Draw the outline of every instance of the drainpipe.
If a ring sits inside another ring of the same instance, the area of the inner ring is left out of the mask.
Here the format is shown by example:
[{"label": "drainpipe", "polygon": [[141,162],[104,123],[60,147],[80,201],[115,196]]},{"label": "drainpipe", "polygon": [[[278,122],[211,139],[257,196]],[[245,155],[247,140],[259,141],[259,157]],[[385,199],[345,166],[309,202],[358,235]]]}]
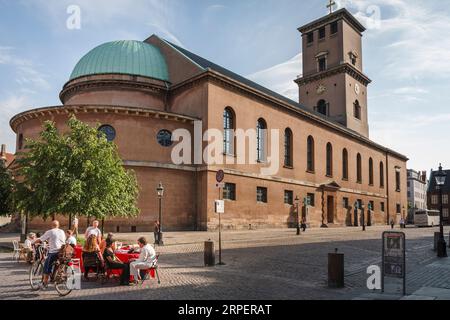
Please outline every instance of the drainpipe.
[{"label": "drainpipe", "polygon": [[391,224],[390,223],[390,197],[389,192],[390,188],[389,181],[389,165],[388,154],[386,151],[386,175],[385,173],[386,179],[386,189],[387,201],[386,205],[387,213],[387,225]]}]

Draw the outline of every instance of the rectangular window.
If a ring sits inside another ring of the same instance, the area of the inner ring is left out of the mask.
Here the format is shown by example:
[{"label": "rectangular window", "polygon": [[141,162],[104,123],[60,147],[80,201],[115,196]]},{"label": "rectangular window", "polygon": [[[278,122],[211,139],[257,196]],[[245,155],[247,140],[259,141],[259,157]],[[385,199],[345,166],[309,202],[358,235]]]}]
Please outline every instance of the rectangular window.
[{"label": "rectangular window", "polygon": [[314,207],[315,205],[315,194],[311,193],[308,193],[307,195],[307,199],[310,206]]},{"label": "rectangular window", "polygon": [[307,34],[307,43],[309,44],[313,42],[314,40],[314,34],[315,33],[311,32]]},{"label": "rectangular window", "polygon": [[383,202],[380,203],[381,212],[385,212],[385,203]]},{"label": "rectangular window", "polygon": [[325,27],[323,27],[319,29],[319,39],[324,39],[326,35]]},{"label": "rectangular window", "polygon": [[448,204],[449,202],[448,203],[449,197],[448,195],[442,195],[442,204]]},{"label": "rectangular window", "polygon": [[332,23],[331,22],[330,28],[331,34],[336,34],[338,31],[338,23],[337,21]]},{"label": "rectangular window", "polygon": [[399,192],[401,191],[400,186],[400,181],[401,179],[400,172],[398,169],[396,172],[396,191]]},{"label": "rectangular window", "polygon": [[226,200],[230,200],[235,201],[236,199],[236,185],[232,183],[225,183],[225,185],[223,191],[223,199]]},{"label": "rectangular window", "polygon": [[267,188],[263,187],[257,187],[257,202],[263,203],[267,203]]},{"label": "rectangular window", "polygon": [[431,197],[431,201],[432,205],[437,205],[438,203],[438,199],[439,199],[438,195],[432,195]]},{"label": "rectangular window", "polygon": [[369,210],[374,211],[375,210],[374,205],[374,201],[369,201],[370,206],[371,207],[367,209],[371,209]]},{"label": "rectangular window", "polygon": [[293,191],[287,190],[285,190],[284,193],[284,203],[289,205],[293,205]]},{"label": "rectangular window", "polygon": [[349,207],[349,199],[346,197],[344,197],[343,200],[343,208],[348,209]]},{"label": "rectangular window", "polygon": [[449,217],[449,209],[447,208],[443,208],[443,218],[447,220]]},{"label": "rectangular window", "polygon": [[396,212],[397,214],[401,214],[401,206],[402,205],[398,204],[396,206]]},{"label": "rectangular window", "polygon": [[326,69],[326,58],[324,57],[318,59],[319,68],[319,72],[325,71]]}]

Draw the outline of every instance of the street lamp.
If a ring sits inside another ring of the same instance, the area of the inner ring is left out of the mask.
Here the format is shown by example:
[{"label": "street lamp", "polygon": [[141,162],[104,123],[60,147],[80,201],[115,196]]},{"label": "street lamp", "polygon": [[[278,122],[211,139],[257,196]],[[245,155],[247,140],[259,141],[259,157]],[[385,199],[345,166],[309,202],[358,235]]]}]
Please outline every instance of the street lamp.
[{"label": "street lamp", "polygon": [[443,210],[442,193],[442,189],[445,184],[446,178],[446,174],[442,169],[442,168],[441,164],[440,164],[438,173],[435,173],[436,184],[436,188],[439,190],[440,208],[440,233],[438,242],[437,247],[437,256],[441,258],[443,257],[447,257],[446,244],[444,237],[443,220]]},{"label": "street lamp", "polygon": [[160,182],[157,188],[156,188],[159,201],[159,220],[158,239],[158,245],[164,245],[163,241],[162,224],[162,200],[164,193],[164,188],[161,182]]},{"label": "street lamp", "polygon": [[296,225],[297,229],[297,235],[300,235],[300,226],[299,209],[299,203],[300,199],[296,195],[295,202],[297,217],[297,221]]}]

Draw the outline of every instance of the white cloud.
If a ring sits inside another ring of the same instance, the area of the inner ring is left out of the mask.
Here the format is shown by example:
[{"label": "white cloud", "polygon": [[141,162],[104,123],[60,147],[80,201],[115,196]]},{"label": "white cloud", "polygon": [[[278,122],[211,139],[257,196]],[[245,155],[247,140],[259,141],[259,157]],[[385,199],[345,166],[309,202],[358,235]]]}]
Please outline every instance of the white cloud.
[{"label": "white cloud", "polygon": [[15,144],[15,136],[10,128],[9,123],[10,118],[14,115],[29,109],[30,103],[30,99],[25,95],[11,95],[3,101],[0,101],[0,108],[2,116],[0,118],[0,144],[7,144],[8,148],[11,152],[14,148]]},{"label": "white cloud", "polygon": [[[176,30],[175,25],[178,19],[179,5],[181,4],[170,1],[150,0],[75,0],[36,0],[31,3],[27,1],[22,2],[24,6],[29,6],[42,12],[50,19],[46,19],[54,28],[56,32],[66,32],[66,19],[69,17],[66,12],[67,7],[74,4],[80,6],[81,22],[81,29],[89,28],[91,29],[103,29],[110,25],[126,23],[123,21],[129,21],[129,27],[133,25],[150,26],[154,28],[169,40],[174,42],[178,45],[182,45],[182,43],[174,30]],[[126,30],[126,24],[122,27]],[[138,40],[134,36],[132,40]],[[126,31],[123,35],[128,35]]]},{"label": "white cloud", "polygon": [[299,54],[287,61],[257,72],[247,76],[251,80],[256,82],[270,89],[295,101],[298,101],[298,86],[294,81],[302,72],[302,54]]},{"label": "white cloud", "polygon": [[46,79],[47,75],[37,70],[32,61],[18,57],[13,48],[9,47],[0,46],[0,65],[9,66],[13,68],[15,76],[15,80],[20,86],[25,87],[30,90],[30,86],[40,90],[48,90],[52,87]]},{"label": "white cloud", "polygon": [[350,11],[369,29],[367,36],[375,38],[381,43],[389,41],[383,50],[385,64],[381,66],[387,76],[400,79],[432,77],[450,78],[450,39],[447,35],[450,29],[450,17],[445,9],[438,11],[430,6],[430,1],[406,0],[338,0],[339,7],[344,6]]}]

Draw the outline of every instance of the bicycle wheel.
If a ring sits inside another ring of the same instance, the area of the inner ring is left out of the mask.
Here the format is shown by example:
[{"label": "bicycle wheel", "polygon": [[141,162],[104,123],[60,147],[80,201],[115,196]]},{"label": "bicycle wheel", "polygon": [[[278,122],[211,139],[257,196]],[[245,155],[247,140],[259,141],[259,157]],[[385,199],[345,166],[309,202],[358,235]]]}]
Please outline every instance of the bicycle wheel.
[{"label": "bicycle wheel", "polygon": [[34,262],[30,268],[29,275],[29,279],[31,287],[33,291],[39,290],[40,284],[42,283],[43,271],[43,266],[42,261],[38,260]]},{"label": "bicycle wheel", "polygon": [[71,293],[75,284],[75,273],[74,269],[70,266],[64,264],[59,267],[56,274],[55,279],[55,286],[56,290],[60,296],[66,296]]}]

